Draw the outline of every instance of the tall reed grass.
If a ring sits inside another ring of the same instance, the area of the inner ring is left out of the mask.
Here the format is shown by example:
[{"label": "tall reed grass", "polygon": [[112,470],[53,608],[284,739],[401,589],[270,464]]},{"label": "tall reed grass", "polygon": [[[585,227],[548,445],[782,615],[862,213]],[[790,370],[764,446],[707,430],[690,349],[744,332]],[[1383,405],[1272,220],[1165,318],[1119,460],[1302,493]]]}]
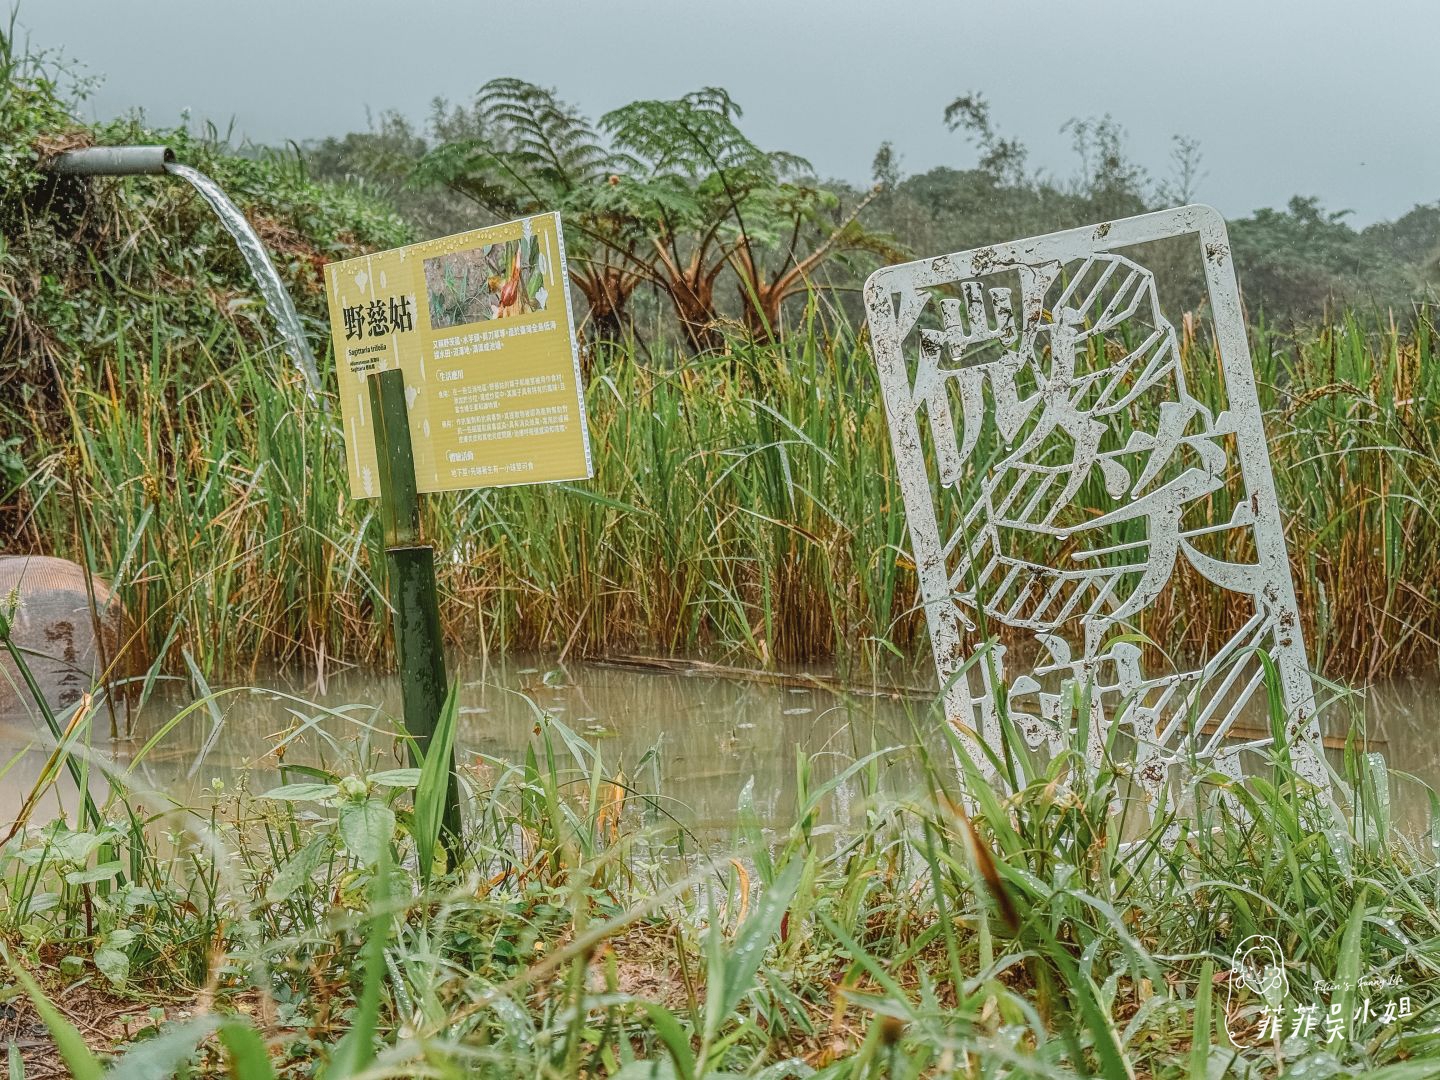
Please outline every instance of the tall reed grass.
[{"label": "tall reed grass", "polygon": [[[770,346],[735,340],[724,354],[651,356],[637,346],[596,353],[589,388],[596,477],[587,483],[480,490],[428,498],[424,527],[439,553],[444,624],[452,645],[468,653],[524,647],[581,654],[627,649],[716,653],[764,664],[835,658],[861,668],[925,650],[879,394],[863,336],[812,316],[800,331]],[[16,492],[26,520],[16,545],[79,558],[89,544],[96,570],[115,579],[137,628],[137,650],[178,668],[186,651],[207,671],[242,672],[264,662],[374,662],[384,655],[372,506],[348,498],[335,422],[306,403],[277,360],[217,331],[216,341],[180,349],[157,324],[148,355],[131,352],[121,334],[102,365],[73,372],[61,428],[12,404],[0,413],[7,432],[18,432],[26,464]],[[1259,333],[1255,354],[1294,569],[1312,651],[1324,672],[1352,679],[1431,668],[1440,656],[1440,379],[1428,316],[1409,333],[1347,317],[1296,343]],[[1179,653],[1202,651],[1232,633],[1235,615],[1207,582],[1183,572],[1169,600],[1149,612],[1141,629]],[[1189,343],[1186,358],[1192,392],[1218,398],[1218,363],[1205,343]]]}]

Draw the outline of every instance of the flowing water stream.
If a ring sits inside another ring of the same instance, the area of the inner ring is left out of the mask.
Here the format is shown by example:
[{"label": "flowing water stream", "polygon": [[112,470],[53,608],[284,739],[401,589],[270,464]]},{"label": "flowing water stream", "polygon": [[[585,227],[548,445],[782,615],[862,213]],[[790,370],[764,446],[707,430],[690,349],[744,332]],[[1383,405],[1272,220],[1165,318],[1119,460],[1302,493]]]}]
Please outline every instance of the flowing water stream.
[{"label": "flowing water stream", "polygon": [[164,166],[167,172],[188,182],[207,202],[235,241],[284,339],[286,351],[306,379],[308,393],[314,401],[320,388],[317,366],[297,311],[264,246],[244,215],[213,180],[192,167],[170,162]]},{"label": "flowing water stream", "polygon": [[[784,828],[794,820],[798,768],[809,759],[813,789],[873,750],[891,748],[874,765],[873,780],[885,795],[904,796],[924,786],[922,746],[931,750],[940,768],[949,766],[927,701],[688,674],[644,672],[586,663],[558,666],[535,656],[461,664],[460,761],[482,785],[510,764],[524,761],[542,713],[555,717],[597,750],[607,774],[622,773],[631,790],[658,796],[658,805],[695,833],[722,844],[733,834],[741,791],[750,784],[755,812],[763,823]],[[267,678],[255,687],[223,691],[207,708],[183,682],[160,692],[135,716],[132,739],[95,748],[129,768],[136,787],[193,805],[202,805],[214,781],[260,793],[279,783],[277,748],[283,744],[286,762],[319,765],[339,773],[360,773],[367,752],[377,759],[373,768],[401,765],[401,750],[391,735],[401,710],[398,680],[354,671],[330,678],[322,689],[300,676]],[[1440,685],[1433,680],[1398,680],[1370,688],[1363,701],[1373,750],[1385,756],[1391,772],[1394,823],[1416,839],[1430,827],[1429,797],[1422,784],[1440,788],[1440,743],[1433,734],[1440,719]],[[0,760],[13,762],[0,781],[0,822],[14,815],[45,759],[24,718],[12,717],[0,727]],[[854,777],[840,785],[826,809],[826,819],[861,823],[867,781]],[[183,718],[143,760],[135,761],[146,740],[188,706]],[[1349,726],[1343,707],[1328,712],[1327,743],[1337,743]],[[585,771],[557,738],[562,770],[573,779]],[[1332,745],[1327,756],[1339,769],[1341,754]]]}]

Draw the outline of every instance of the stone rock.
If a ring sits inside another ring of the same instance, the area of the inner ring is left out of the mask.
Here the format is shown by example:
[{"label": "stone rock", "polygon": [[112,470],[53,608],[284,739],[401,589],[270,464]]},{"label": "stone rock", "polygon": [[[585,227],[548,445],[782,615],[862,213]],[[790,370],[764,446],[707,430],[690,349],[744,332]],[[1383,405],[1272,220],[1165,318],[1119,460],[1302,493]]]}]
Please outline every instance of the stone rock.
[{"label": "stone rock", "polygon": [[[9,613],[13,638],[52,709],[63,710],[76,702],[99,679],[103,665],[83,567],[67,560],[46,556],[0,556],[0,610]],[[0,645],[0,714],[32,714],[36,707],[9,652]],[[118,601],[103,578],[92,576],[95,606],[104,640],[103,657],[113,660],[118,641],[122,612]]]}]

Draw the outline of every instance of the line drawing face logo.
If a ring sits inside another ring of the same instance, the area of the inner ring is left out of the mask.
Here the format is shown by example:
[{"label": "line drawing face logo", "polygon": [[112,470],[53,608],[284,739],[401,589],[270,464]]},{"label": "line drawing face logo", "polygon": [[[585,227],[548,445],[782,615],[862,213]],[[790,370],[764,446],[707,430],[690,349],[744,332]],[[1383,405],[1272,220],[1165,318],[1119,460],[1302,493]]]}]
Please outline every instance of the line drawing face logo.
[{"label": "line drawing face logo", "polygon": [[[1260,755],[1276,742],[1269,726],[1239,723],[1248,704],[1262,702],[1269,674],[1277,675],[1285,712],[1283,733],[1296,772],[1317,786],[1325,784],[1314,695],[1224,219],[1207,206],[1189,206],[881,269],[865,285],[867,313],[920,590],[948,718],[990,784],[1002,782],[977,742],[1001,751],[1001,708],[1030,749],[1052,756],[1075,746],[1093,771],[1118,744],[1133,754],[1132,791],[1150,815],[1197,801],[1192,778],[1209,770],[1239,780],[1245,754]],[[1187,385],[1181,337],[1163,310],[1156,273],[1133,254],[1139,244],[1190,238],[1203,268],[1223,382],[1221,400],[1204,400]],[[1228,638],[1191,670],[1155,664],[1137,642],[1136,623],[1182,575],[1217,588],[1236,617]],[[1008,660],[999,637],[1026,645],[1022,658]]]},{"label": "line drawing face logo", "polygon": [[1272,1013],[1281,1010],[1289,992],[1288,977],[1286,973],[1283,953],[1278,941],[1270,935],[1254,934],[1242,940],[1235,948],[1231,958],[1226,1007],[1223,1019],[1226,1032],[1233,1044],[1241,1042],[1230,1028],[1232,1014],[1236,1012],[1235,999],[1241,989],[1247,990],[1263,1004],[1265,1009]]},{"label": "line drawing face logo", "polygon": [[1288,979],[1285,971],[1283,957],[1277,940],[1269,935],[1256,934],[1244,939],[1236,949],[1232,958],[1231,969],[1234,977],[1253,993],[1266,1000],[1276,997],[1284,997],[1288,990]]}]

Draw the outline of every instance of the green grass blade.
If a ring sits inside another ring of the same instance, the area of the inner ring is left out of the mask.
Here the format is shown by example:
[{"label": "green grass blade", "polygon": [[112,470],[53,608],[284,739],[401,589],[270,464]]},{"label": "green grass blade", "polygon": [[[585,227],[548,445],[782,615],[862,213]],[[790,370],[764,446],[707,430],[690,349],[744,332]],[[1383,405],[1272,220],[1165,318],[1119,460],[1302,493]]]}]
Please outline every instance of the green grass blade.
[{"label": "green grass blade", "polygon": [[1212,1042],[1212,993],[1214,970],[1214,961],[1207,959],[1203,964],[1196,993],[1192,1028],[1190,1062],[1190,1080],[1207,1080],[1209,1059]]},{"label": "green grass blade", "polygon": [[172,1076],[190,1061],[202,1043],[217,1026],[219,1018],[215,1016],[202,1016],[168,1028],[156,1037],[134,1044],[105,1072],[105,1080],[151,1080]]},{"label": "green grass blade", "polygon": [[[706,1006],[706,1032],[713,1036],[725,1020],[732,1015],[740,1000],[751,988],[755,974],[764,958],[770,942],[777,934],[804,872],[807,860],[799,857],[791,859],[762,897],[756,909],[746,920],[723,958],[723,987],[709,987]],[[719,933],[718,928],[712,926],[711,933]]]},{"label": "green grass blade", "polygon": [[326,1068],[319,1074],[326,1080],[344,1080],[367,1067],[374,1059],[374,1042],[378,1026],[381,989],[386,974],[385,949],[389,938],[392,920],[389,887],[390,862],[387,848],[376,867],[370,890],[370,917],[364,932],[365,939],[363,957],[364,970],[362,987],[349,1031],[343,1036]]},{"label": "green grass blade", "polygon": [[458,791],[451,793],[453,748],[458,710],[458,680],[452,682],[424,757],[414,799],[413,831],[422,880],[428,881],[432,872],[436,849],[440,839],[447,803],[452,798],[458,798]]},{"label": "green grass blade", "polygon": [[680,1080],[696,1080],[696,1064],[689,1035],[674,1014],[660,1005],[646,1001],[644,1005],[646,1014],[669,1053]]},{"label": "green grass blade", "polygon": [[275,1074],[269,1055],[259,1034],[250,1024],[237,1020],[229,1020],[219,1027],[219,1036],[228,1053],[230,1061],[230,1073],[233,1080],[274,1080]]}]

